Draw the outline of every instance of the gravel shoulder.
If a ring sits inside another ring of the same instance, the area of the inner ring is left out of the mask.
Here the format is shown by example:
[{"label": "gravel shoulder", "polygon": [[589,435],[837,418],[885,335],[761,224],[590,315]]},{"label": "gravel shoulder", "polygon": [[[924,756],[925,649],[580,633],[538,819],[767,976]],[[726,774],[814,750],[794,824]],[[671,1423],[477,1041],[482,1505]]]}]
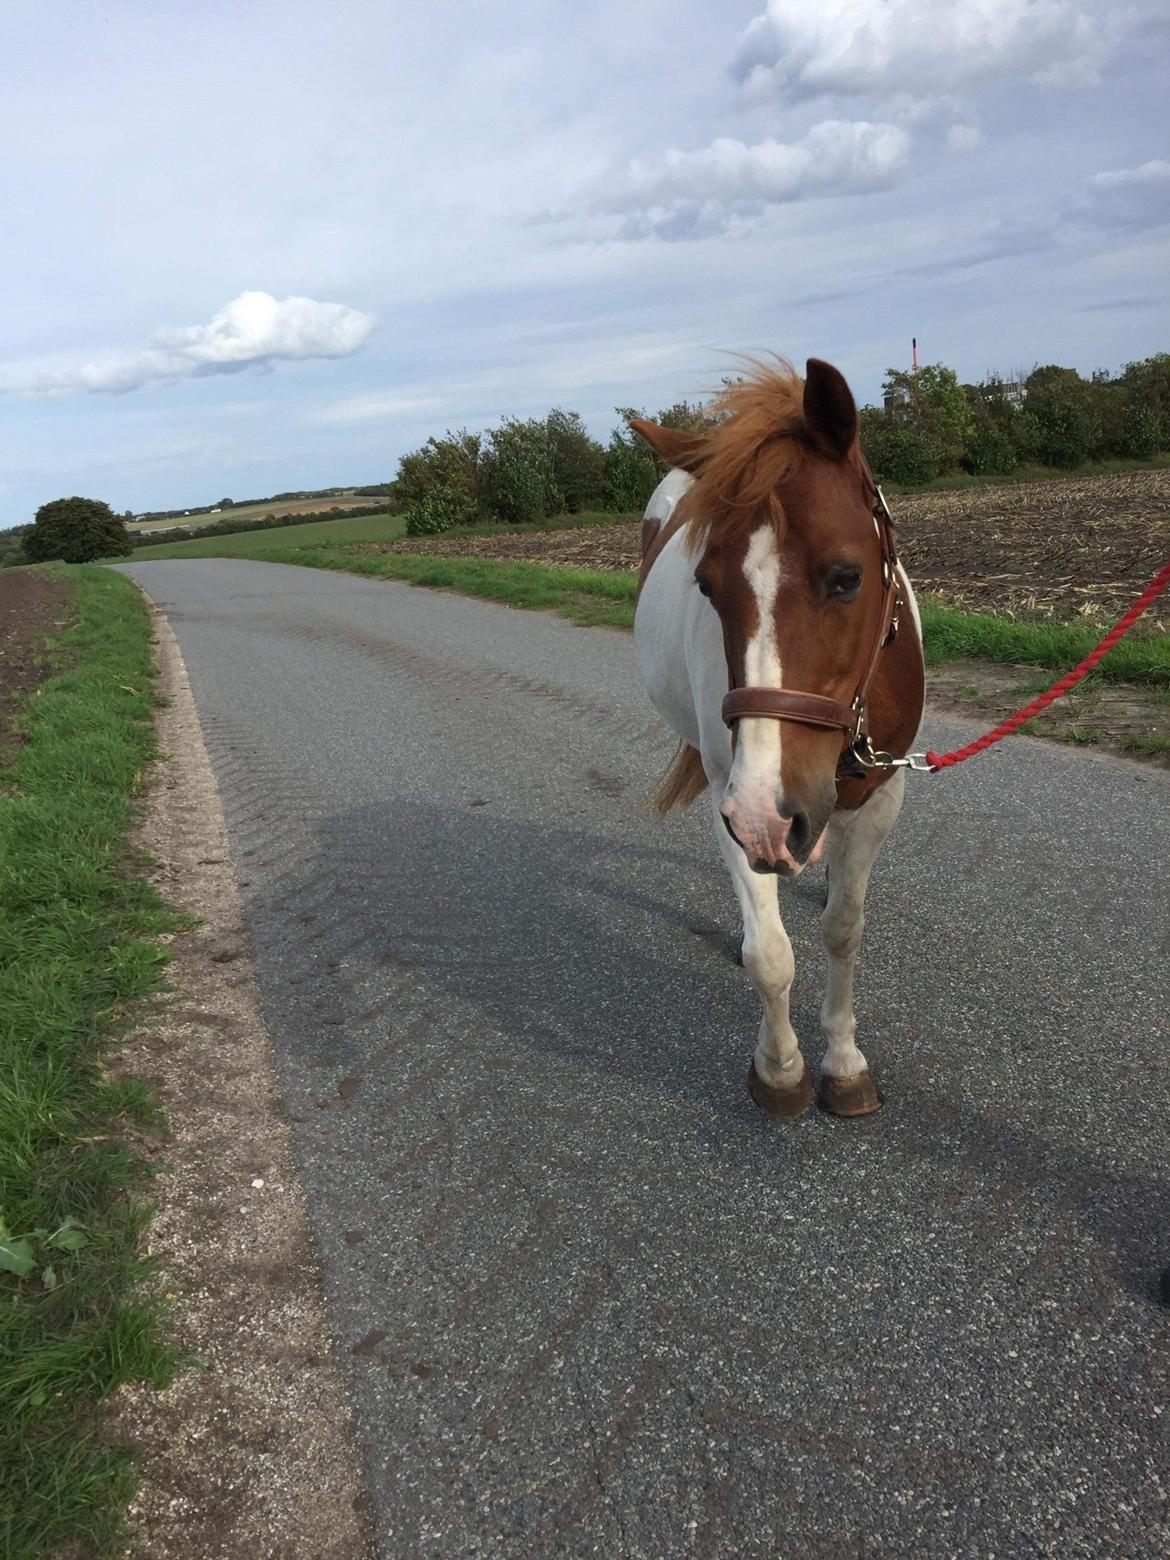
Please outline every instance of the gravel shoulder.
[{"label": "gravel shoulder", "polygon": [[239,1560],[252,1556],[364,1560],[371,1555],[366,1497],[356,1460],[346,1395],[333,1356],[305,1200],[294,1167],[219,798],[178,644],[161,614],[155,613],[164,706],[158,728],[165,755],[156,767],[152,800],[137,843],[154,859],[152,878],[168,902],[200,920],[199,929],[175,939],[171,988],[121,1050],[116,1069],[147,1081],[168,1113],[170,1125],[148,1244],[168,1300],[174,1301],[173,1336],[195,1362],[163,1393],[140,1387],[122,1392],[112,1413],[111,1433],[137,1453],[143,1482],[131,1512],[136,1560]]}]

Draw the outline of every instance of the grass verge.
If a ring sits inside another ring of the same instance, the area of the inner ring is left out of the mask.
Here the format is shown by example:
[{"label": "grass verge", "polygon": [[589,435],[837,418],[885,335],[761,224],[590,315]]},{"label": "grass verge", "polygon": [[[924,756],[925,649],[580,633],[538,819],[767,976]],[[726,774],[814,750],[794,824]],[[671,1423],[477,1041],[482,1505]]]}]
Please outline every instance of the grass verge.
[{"label": "grass verge", "polygon": [[[414,554],[351,554],[315,548],[258,550],[250,555],[262,559],[400,580],[433,588],[446,588],[524,608],[555,610],[577,621],[632,627],[636,585],[632,574],[488,559]],[[984,660],[1063,671],[1069,669],[1093,648],[1101,633],[1076,625],[1031,623],[937,605],[927,599],[920,602],[927,661],[933,666],[954,660]],[[1170,687],[1170,635],[1125,640],[1111,652],[1092,675],[1103,680]]]},{"label": "grass verge", "polygon": [[449,589],[522,608],[557,611],[577,621],[623,627],[632,627],[636,582],[631,574],[468,557],[409,554],[334,552],[323,547],[298,550],[273,550],[251,556],[274,561],[404,581],[421,586]]},{"label": "grass verge", "polygon": [[126,1456],[100,1439],[99,1404],[116,1387],[133,1378],[164,1383],[176,1363],[155,1329],[155,1309],[139,1285],[147,1269],[138,1251],[147,1213],[136,1197],[142,1171],[120,1139],[128,1118],[149,1114],[149,1099],[138,1084],[113,1084],[103,1077],[100,1056],[130,1002],[160,987],[165,956],[157,935],[180,924],[129,863],[127,837],[142,776],[154,753],[151,627],[142,599],[130,581],[104,568],[61,569],[75,592],[75,621],[50,652],[52,673],[29,703],[27,744],[0,778],[0,1276],[0,1550],[7,1560],[41,1560],[67,1549],[97,1556],[115,1552],[135,1476]]},{"label": "grass verge", "polygon": [[[920,602],[927,664],[938,665],[948,661],[971,659],[1033,666],[1067,672],[1097,645],[1103,630],[1071,624],[1032,623],[944,606],[926,600]],[[1121,640],[1090,675],[1097,680],[1170,687],[1170,634]]]}]

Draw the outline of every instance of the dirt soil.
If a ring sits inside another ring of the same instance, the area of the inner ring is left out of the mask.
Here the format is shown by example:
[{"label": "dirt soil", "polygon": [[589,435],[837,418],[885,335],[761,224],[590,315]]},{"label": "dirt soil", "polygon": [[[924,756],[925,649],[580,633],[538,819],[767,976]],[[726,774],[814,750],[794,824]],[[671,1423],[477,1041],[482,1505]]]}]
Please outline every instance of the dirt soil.
[{"label": "dirt soil", "polygon": [[67,626],[71,615],[72,592],[68,586],[48,573],[24,569],[0,570],[0,769],[11,762],[24,740],[22,733],[12,725],[29,696],[52,671],[45,663],[44,642]]},{"label": "dirt soil", "polygon": [[[898,495],[892,499],[900,550],[915,588],[948,603],[970,609],[1063,620],[1113,618],[1122,612],[1170,555],[1170,469],[985,485],[956,491]],[[562,531],[412,540],[352,547],[351,551],[391,551],[525,559],[605,570],[635,569],[640,555],[640,521],[625,520],[611,525],[585,526]],[[1170,600],[1166,597],[1147,615],[1149,624],[1170,630]]]},{"label": "dirt soil", "polygon": [[110,1418],[112,1436],[136,1452],[143,1484],[131,1510],[133,1560],[368,1560],[372,1553],[364,1491],[342,1378],[333,1355],[313,1243],[273,1068],[219,797],[178,647],[164,619],[155,612],[162,691],[168,702],[159,719],[165,758],[155,767],[152,803],[138,842],[154,858],[153,880],[169,903],[201,919],[201,927],[174,939],[170,994],[160,998],[121,1052],[114,1071],[145,1079],[167,1109],[169,1139],[152,1154],[163,1161],[148,1244],[173,1310],[173,1338],[196,1362],[162,1393],[142,1386],[120,1392]]},{"label": "dirt soil", "polygon": [[[1170,690],[1096,680],[1091,677],[1036,717],[1027,728],[1027,733],[1077,745],[1104,748],[1170,768]],[[930,708],[984,716],[989,727],[1026,704],[1051,683],[1055,674],[1033,667],[987,662],[958,661],[927,669],[927,697]]]}]

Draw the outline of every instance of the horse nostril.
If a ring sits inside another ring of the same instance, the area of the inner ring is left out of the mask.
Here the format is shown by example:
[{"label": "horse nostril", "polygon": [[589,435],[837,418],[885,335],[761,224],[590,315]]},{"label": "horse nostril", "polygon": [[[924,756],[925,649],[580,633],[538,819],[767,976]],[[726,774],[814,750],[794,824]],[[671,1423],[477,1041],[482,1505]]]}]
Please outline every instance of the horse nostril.
[{"label": "horse nostril", "polygon": [[793,855],[797,854],[809,844],[811,835],[811,828],[808,816],[804,812],[797,811],[792,814],[787,844],[790,851]]}]

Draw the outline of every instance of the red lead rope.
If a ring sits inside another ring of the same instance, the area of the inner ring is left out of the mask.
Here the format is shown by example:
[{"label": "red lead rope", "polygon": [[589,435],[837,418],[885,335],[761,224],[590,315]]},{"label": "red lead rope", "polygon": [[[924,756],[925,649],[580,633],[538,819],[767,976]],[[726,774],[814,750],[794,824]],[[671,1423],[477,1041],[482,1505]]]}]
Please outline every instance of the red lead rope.
[{"label": "red lead rope", "polygon": [[1005,720],[991,731],[963,747],[941,755],[931,751],[924,755],[932,773],[948,768],[985,750],[1013,733],[1082,680],[1129,630],[1170,583],[1170,560],[1119,621],[1090,653],[1071,671],[1032,702]]}]

